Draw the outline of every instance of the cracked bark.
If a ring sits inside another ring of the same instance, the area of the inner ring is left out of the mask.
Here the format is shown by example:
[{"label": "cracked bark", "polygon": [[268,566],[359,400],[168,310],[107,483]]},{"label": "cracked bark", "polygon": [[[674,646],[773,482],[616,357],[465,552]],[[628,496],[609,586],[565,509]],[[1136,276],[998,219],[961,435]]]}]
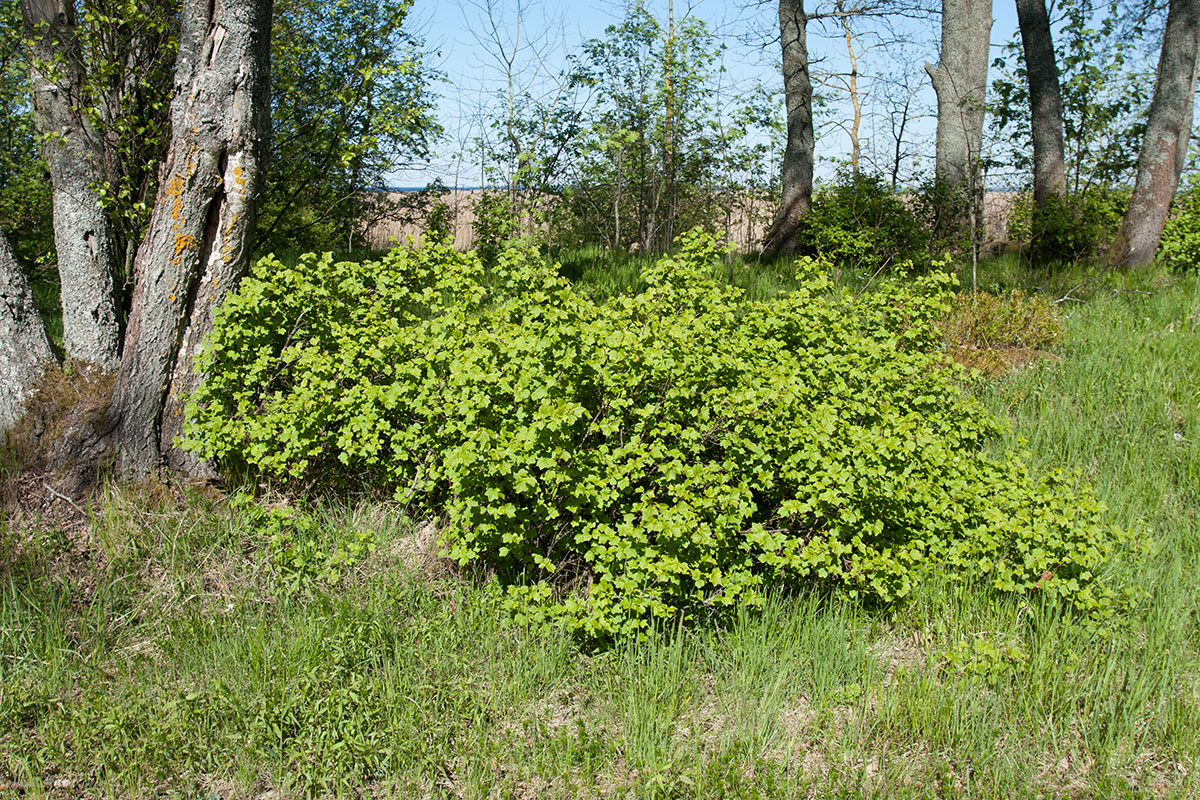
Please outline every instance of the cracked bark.
[{"label": "cracked bark", "polygon": [[1109,252],[1109,263],[1124,269],[1146,265],[1154,259],[1168,214],[1186,159],[1193,116],[1194,91],[1200,54],[1200,3],[1196,0],[1170,0],[1154,92],[1147,118],[1147,126],[1142,143],[1133,193],[1119,232]]},{"label": "cracked bark", "polygon": [[7,238],[0,230],[0,445],[4,444],[4,434],[20,417],[31,386],[42,374],[47,365],[54,362],[41,317],[34,304],[30,287],[16,260]]},{"label": "cracked bark", "polygon": [[796,235],[802,218],[811,207],[813,179],[814,135],[812,109],[812,89],[806,40],[807,17],[803,7],[803,0],[779,0],[779,10],[782,56],[782,70],[785,90],[787,139],[781,172],[782,197],[779,209],[764,241],[763,258],[794,254],[797,247]]},{"label": "cracked bark", "polygon": [[55,243],[60,277],[65,349],[68,360],[97,364],[109,370],[117,368],[119,353],[119,326],[113,286],[114,245],[111,222],[96,190],[102,154],[80,110],[84,73],[75,30],[75,8],[71,0],[20,0],[24,24],[32,49],[30,79],[34,116],[43,138],[42,154],[51,176]]},{"label": "cracked bark", "polygon": [[184,4],[172,110],[173,134],[149,228],[135,262],[135,287],[123,354],[115,385],[111,413],[118,475],[139,478],[165,463],[185,475],[211,474],[211,467],[174,447],[175,437],[181,432],[184,403],[201,378],[194,373],[194,359],[212,327],[215,309],[245,271],[252,241],[268,124],[270,0],[216,0],[209,4]]}]

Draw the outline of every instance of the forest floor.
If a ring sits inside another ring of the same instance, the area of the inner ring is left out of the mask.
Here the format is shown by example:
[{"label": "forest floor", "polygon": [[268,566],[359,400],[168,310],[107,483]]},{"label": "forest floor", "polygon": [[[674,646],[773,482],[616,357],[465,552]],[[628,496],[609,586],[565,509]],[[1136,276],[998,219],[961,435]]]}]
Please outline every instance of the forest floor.
[{"label": "forest floor", "polygon": [[[1154,550],[1136,571],[1114,563],[1115,573],[1142,590],[1137,605],[1107,624],[1089,623],[1046,601],[1016,599],[972,582],[931,575],[909,602],[881,610],[801,587],[719,627],[662,630],[644,639],[589,651],[558,631],[517,627],[498,608],[499,587],[438,558],[435,530],[391,503],[315,501],[297,509],[305,525],[281,531],[253,503],[210,489],[155,484],[136,491],[105,486],[81,504],[57,495],[45,483],[12,484],[26,502],[10,505],[0,528],[0,797],[290,798],[295,797],[585,797],[1190,798],[1200,790],[1200,281],[1161,277],[1115,283],[1059,280],[1042,288],[1064,313],[1066,334],[1054,354],[973,384],[973,390],[1012,430],[996,448],[1024,448],[1038,468],[1076,468],[1106,502],[1115,525],[1146,532]],[[1032,281],[1002,264],[988,269],[983,289]]]}]

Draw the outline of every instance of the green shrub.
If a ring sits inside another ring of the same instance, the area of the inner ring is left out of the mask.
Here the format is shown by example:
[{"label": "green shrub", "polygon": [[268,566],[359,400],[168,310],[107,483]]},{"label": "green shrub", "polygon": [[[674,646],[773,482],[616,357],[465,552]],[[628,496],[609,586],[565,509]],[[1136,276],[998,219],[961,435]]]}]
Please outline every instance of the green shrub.
[{"label": "green shrub", "polygon": [[1193,179],[1189,187],[1176,195],[1172,205],[1172,212],[1166,223],[1160,245],[1160,257],[1165,264],[1174,270],[1181,272],[1196,270],[1200,264],[1200,183]]},{"label": "green shrub", "polygon": [[454,214],[450,207],[445,201],[438,199],[431,206],[425,220],[425,235],[431,238],[453,240],[455,233],[454,227],[455,223]]},{"label": "green shrub", "polygon": [[520,231],[520,206],[502,192],[482,191],[474,204],[474,218],[473,225],[476,243],[476,251],[482,263],[489,268],[494,265],[499,253],[506,243],[518,236]]},{"label": "green shrub", "polygon": [[1051,197],[1046,209],[1036,207],[1031,194],[1022,194],[1013,207],[1008,224],[1009,238],[1015,241],[1030,242],[1030,256],[1038,264],[1063,265],[1102,255],[1117,233],[1128,201],[1127,194],[1105,189],[1088,189],[1081,192]]},{"label": "green shrub", "polygon": [[799,236],[806,252],[823,255],[843,268],[873,271],[925,257],[927,235],[914,212],[901,196],[891,191],[879,177],[862,174],[841,174],[835,183],[821,188],[814,194],[811,210],[802,218]]},{"label": "green shrub", "polygon": [[[970,252],[973,233],[970,222],[970,192],[967,186],[952,185],[932,177],[921,184],[908,201],[924,232],[927,257],[933,259],[948,253],[962,254]],[[975,234],[982,236],[977,222]]]},{"label": "green shrub", "polygon": [[800,274],[800,289],[769,301],[749,302],[740,290],[710,279],[723,252],[710,236],[684,235],[680,251],[645,270],[646,290],[598,304],[577,292],[537,255],[513,246],[502,251],[485,288],[480,260],[436,242],[361,265],[308,256],[295,269],[264,259],[222,308],[202,366],[209,376],[189,407],[188,446],[207,456],[250,465],[274,477],[315,487],[380,486],[446,514],[445,547],[459,563],[484,563],[509,585],[509,606],[524,619],[559,621],[590,637],[643,630],[656,619],[707,616],[740,604],[758,605],[769,587],[814,580],[884,603],[905,597],[929,567],[984,575],[999,590],[1064,596],[1085,609],[1109,609],[1116,595],[1097,575],[1116,541],[1096,500],[1066,475],[1032,475],[1019,459],[988,457],[983,448],[1000,424],[961,388],[960,373],[943,358],[937,321],[948,311],[952,278],[940,272],[856,298],[836,291],[822,274]]},{"label": "green shrub", "polygon": [[265,507],[257,503],[251,495],[239,494],[234,497],[231,505],[245,515],[255,533],[263,538],[269,552],[275,581],[285,595],[311,597],[316,590],[338,585],[346,571],[354,567],[359,560],[376,550],[374,535],[368,531],[323,531],[316,520],[302,509],[281,505]]}]

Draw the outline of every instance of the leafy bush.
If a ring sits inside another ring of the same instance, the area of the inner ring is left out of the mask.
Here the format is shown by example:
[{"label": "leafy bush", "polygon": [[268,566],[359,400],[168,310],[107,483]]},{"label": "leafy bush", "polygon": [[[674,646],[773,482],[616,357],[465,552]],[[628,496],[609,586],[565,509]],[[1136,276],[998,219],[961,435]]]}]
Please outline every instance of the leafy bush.
[{"label": "leafy bush", "polygon": [[921,223],[904,199],[890,190],[879,177],[862,174],[842,174],[834,184],[818,189],[813,198],[811,210],[802,218],[800,235],[805,251],[818,253],[845,268],[873,271],[924,256],[927,236]]},{"label": "leafy bush", "polygon": [[1177,194],[1172,204],[1172,212],[1166,223],[1160,245],[1160,257],[1165,264],[1174,270],[1181,272],[1197,269],[1200,264],[1200,182],[1193,180],[1187,189]]},{"label": "leafy bush", "polygon": [[1019,646],[1012,643],[997,644],[984,637],[978,637],[965,642],[961,640],[941,654],[939,667],[951,674],[976,678],[993,687],[1000,685],[1014,674],[1019,672],[1029,661],[1029,655]]},{"label": "leafy bush", "polygon": [[968,253],[971,249],[973,233],[970,222],[970,206],[971,200],[969,187],[952,185],[932,177],[921,184],[908,200],[925,235],[925,247],[929,258],[935,258],[947,253]]},{"label": "leafy bush", "polygon": [[482,191],[475,202],[473,226],[476,240],[476,251],[483,264],[489,267],[493,266],[503,246],[518,235],[520,230],[520,207],[502,192]]},{"label": "leafy bush", "polygon": [[527,620],[557,620],[590,637],[629,633],[664,618],[703,616],[740,604],[759,605],[768,586],[815,580],[884,602],[904,598],[929,566],[985,575],[998,590],[1065,596],[1085,609],[1109,609],[1116,595],[1097,575],[1118,537],[1102,524],[1102,507],[1068,475],[1034,476],[1019,458],[993,459],[982,448],[1000,427],[960,386],[960,373],[942,357],[937,321],[949,308],[952,278],[940,272],[856,298],[834,290],[808,259],[799,262],[801,288],[770,301],[749,302],[740,290],[712,280],[723,252],[709,236],[683,236],[681,250],[645,271],[646,291],[599,304],[581,295],[536,255],[515,246],[502,250],[485,286],[480,259],[434,243],[359,265],[310,256],[293,269],[266,258],[223,307],[201,365],[209,376],[189,407],[188,445],[206,456],[252,466],[274,477],[313,487],[382,486],[446,514],[445,546],[459,563],[484,563],[508,584],[508,605]]},{"label": "leafy bush", "polygon": [[428,212],[425,222],[425,234],[431,238],[442,239],[448,238],[452,241],[455,234],[454,226],[455,222],[453,213],[449,205],[444,201],[439,199],[433,203]]},{"label": "leafy bush", "polygon": [[1031,243],[1031,258],[1041,264],[1066,264],[1101,255],[1116,235],[1128,201],[1127,194],[1105,189],[1090,189],[1060,197],[1052,196],[1046,209],[1036,207],[1031,194],[1022,194],[1013,206],[1008,225],[1010,239]]}]

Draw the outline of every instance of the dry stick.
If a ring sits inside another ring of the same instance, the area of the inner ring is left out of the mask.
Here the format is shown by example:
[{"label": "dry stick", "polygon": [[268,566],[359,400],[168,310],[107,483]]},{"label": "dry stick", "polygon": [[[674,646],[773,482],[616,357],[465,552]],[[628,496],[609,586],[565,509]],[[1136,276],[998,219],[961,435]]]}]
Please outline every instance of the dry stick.
[{"label": "dry stick", "polygon": [[857,300],[869,287],[875,279],[891,262],[891,256],[884,260],[860,290],[855,294],[854,299]]},{"label": "dry stick", "polygon": [[1051,305],[1056,305],[1065,301],[1069,300],[1077,302],[1084,302],[1083,300],[1072,296],[1072,293],[1077,289],[1095,282],[1095,279],[1089,279],[1078,284],[1070,288],[1063,296],[1056,300],[1052,301]]},{"label": "dry stick", "polygon": [[50,778],[44,778],[39,782],[33,782],[29,783],[0,780],[0,792],[6,792],[25,793],[37,790],[60,788],[72,788],[69,786],[57,786],[56,781]]},{"label": "dry stick", "polygon": [[87,516],[86,512],[81,508],[70,498],[54,489],[49,483],[44,482],[43,485],[52,495],[64,501],[70,505],[83,516]]}]

